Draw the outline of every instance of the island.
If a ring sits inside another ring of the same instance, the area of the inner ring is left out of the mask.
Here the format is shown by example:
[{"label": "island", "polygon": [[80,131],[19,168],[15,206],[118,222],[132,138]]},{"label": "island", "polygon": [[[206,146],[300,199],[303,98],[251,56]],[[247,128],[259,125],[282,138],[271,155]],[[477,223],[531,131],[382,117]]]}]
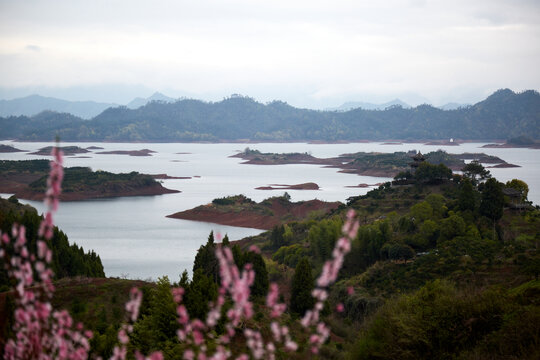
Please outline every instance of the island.
[{"label": "island", "polygon": [[263,186],[255,188],[257,190],[318,190],[320,189],[317,183],[309,182],[307,183],[297,184],[293,185],[281,184],[271,184],[267,186]]},{"label": "island", "polygon": [[188,176],[184,176],[180,177],[176,176],[170,176],[167,174],[150,174],[148,175],[155,179],[161,179],[159,180],[166,179],[192,179],[192,177]]},{"label": "island", "polygon": [[515,137],[507,140],[503,143],[493,143],[482,146],[484,148],[521,148],[540,149],[540,141],[525,135]]},{"label": "island", "polygon": [[373,187],[377,187],[383,184],[384,183],[379,183],[371,184],[361,183],[361,184],[350,186],[344,186],[347,188],[362,188]]},{"label": "island", "polygon": [[[176,193],[180,191],[165,188],[151,176],[136,172],[116,174],[104,171],[94,171],[86,167],[71,167],[64,169],[64,179],[62,185],[62,193],[60,197],[61,201],[74,201],[103,198],[130,196],[143,196]],[[4,193],[12,193],[18,198],[30,200],[43,200],[46,188],[46,182],[49,170],[49,160],[34,160],[16,161],[0,160],[0,187]]]},{"label": "island", "polygon": [[436,146],[458,146],[460,145],[459,142],[455,141],[452,139],[448,140],[436,140],[427,142],[423,145]]},{"label": "island", "polygon": [[143,149],[139,150],[120,150],[108,151],[98,152],[95,154],[104,154],[108,155],[110,154],[119,155],[140,156],[152,156],[151,154],[157,152],[147,149]]},{"label": "island", "polygon": [[[317,158],[307,153],[284,153],[280,154],[272,153],[261,153],[260,151],[247,148],[243,151],[230,157],[239,158],[244,160],[242,164],[265,165],[306,164],[321,165],[325,167],[336,168],[341,172],[361,175],[365,176],[386,177],[393,177],[399,173],[408,170],[412,161],[412,157],[416,155],[416,151],[387,153],[369,152],[360,152],[348,154],[343,154],[337,157],[331,158]],[[481,153],[450,154],[442,150],[437,150],[423,155],[428,162],[436,165],[441,163],[453,170],[458,171],[462,169],[465,165],[465,160],[477,160],[482,163],[489,164],[496,164],[500,167],[514,167],[518,165],[507,164],[502,158]]]},{"label": "island", "polygon": [[[63,146],[65,147],[60,147],[60,149],[64,154],[65,156],[69,156],[77,154],[89,153],[90,151],[86,149],[76,146]],[[51,154],[53,147],[51,146],[47,146],[36,151],[28,154],[29,155],[40,155],[51,156]]]},{"label": "island", "polygon": [[238,195],[215,199],[211,203],[166,216],[170,218],[216,223],[224,225],[262,229],[267,230],[277,225],[299,220],[304,219],[312,212],[323,213],[327,213],[339,207],[340,202],[326,202],[318,200],[291,202],[288,194],[278,197],[272,197],[257,203],[243,195]]},{"label": "island", "polygon": [[4,153],[21,152],[25,152],[25,150],[21,150],[14,147],[10,145],[8,145],[0,144],[0,153]]}]

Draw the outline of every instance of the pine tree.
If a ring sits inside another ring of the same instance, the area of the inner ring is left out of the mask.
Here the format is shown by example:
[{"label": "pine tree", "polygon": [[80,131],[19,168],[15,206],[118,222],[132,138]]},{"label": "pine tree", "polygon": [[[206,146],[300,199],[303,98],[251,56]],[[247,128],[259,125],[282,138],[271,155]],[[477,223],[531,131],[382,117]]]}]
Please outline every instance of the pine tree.
[{"label": "pine tree", "polygon": [[178,323],[176,320],[176,307],[172,295],[170,282],[167,276],[165,276],[158,279],[156,287],[153,291],[153,295],[151,301],[151,321],[155,336],[158,341],[165,341],[174,337],[178,328]]},{"label": "pine tree", "polygon": [[458,203],[459,209],[463,211],[468,210],[474,211],[476,207],[475,202],[475,195],[472,183],[468,178],[463,178],[460,187],[459,192]]},{"label": "pine tree", "polygon": [[269,283],[268,279],[268,275],[265,263],[261,255],[251,251],[243,254],[243,261],[244,265],[248,263],[252,264],[255,275],[254,283],[251,287],[251,294],[254,296],[266,296],[268,289]]},{"label": "pine tree", "polygon": [[222,241],[222,245],[224,246],[228,246],[230,245],[230,241],[228,235],[226,234]]},{"label": "pine tree", "polygon": [[491,178],[486,181],[482,193],[482,200],[480,206],[480,213],[485,216],[491,219],[495,222],[501,218],[503,214],[504,196],[502,190],[502,184],[495,179]]},{"label": "pine tree", "polygon": [[205,275],[202,269],[199,269],[193,273],[193,278],[184,296],[184,302],[190,316],[199,319],[205,319],[209,309],[208,303],[217,299],[217,284],[211,279]]},{"label": "pine tree", "polygon": [[216,248],[214,241],[213,230],[209,236],[206,244],[201,246],[198,251],[195,258],[193,268],[193,273],[195,273],[198,269],[202,269],[204,274],[211,279],[216,283],[220,282],[219,281],[219,264],[215,254]]},{"label": "pine tree", "polygon": [[283,225],[278,225],[280,226],[274,226],[270,237],[271,243],[273,249],[278,249],[282,246],[284,245],[284,234],[285,230]]},{"label": "pine tree", "polygon": [[180,280],[178,284],[178,286],[179,286],[185,289],[189,286],[189,279],[187,270],[184,270],[181,275]]},{"label": "pine tree", "polygon": [[314,282],[311,270],[311,265],[308,258],[304,257],[299,262],[296,267],[292,282],[290,306],[291,311],[301,315],[305,314],[305,311],[313,307],[314,303],[314,299],[311,294],[314,287]]}]

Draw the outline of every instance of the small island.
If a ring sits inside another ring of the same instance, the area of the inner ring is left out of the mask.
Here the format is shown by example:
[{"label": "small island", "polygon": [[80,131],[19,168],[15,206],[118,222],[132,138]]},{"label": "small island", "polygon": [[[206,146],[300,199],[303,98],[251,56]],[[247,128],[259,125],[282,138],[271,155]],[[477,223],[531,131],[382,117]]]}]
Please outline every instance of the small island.
[{"label": "small island", "polygon": [[[70,155],[89,153],[90,151],[86,149],[76,146],[65,146],[60,148],[66,157],[67,156],[72,156]],[[51,154],[53,147],[51,146],[47,146],[36,151],[28,154],[29,155],[40,155],[51,156]]]},{"label": "small island", "polygon": [[344,186],[347,188],[364,188],[373,187],[377,187],[383,184],[384,183],[377,183],[373,184],[361,183],[361,184],[350,186]]},{"label": "small island", "polygon": [[172,218],[215,223],[224,225],[262,229],[267,230],[277,225],[306,218],[310,213],[315,212],[327,213],[337,208],[342,203],[338,202],[326,202],[318,200],[291,202],[289,196],[286,194],[279,197],[272,197],[257,203],[243,195],[239,195],[216,199],[209,204],[196,207],[191,209],[166,216]]},{"label": "small island", "polygon": [[521,148],[540,149],[540,142],[526,135],[522,135],[517,137],[508,139],[503,143],[497,143],[487,144],[481,147],[486,148]]},{"label": "small island", "polygon": [[0,144],[0,153],[6,153],[21,152],[25,152],[25,150],[21,150],[14,147],[15,146]]},{"label": "small island", "polygon": [[[61,201],[76,201],[92,199],[128,196],[136,196],[157,195],[180,192],[179,191],[165,188],[151,176],[136,172],[116,174],[104,171],[94,171],[86,167],[73,167],[64,169],[64,179],[62,185],[62,193],[60,197]],[[9,161],[3,159],[0,163],[0,187],[4,193],[13,193],[18,198],[30,200],[43,200],[45,192],[49,168],[49,161],[43,160]]]},{"label": "small island", "polygon": [[156,152],[152,150],[146,149],[142,149],[140,150],[120,150],[108,151],[98,152],[95,154],[116,155],[120,155],[139,156],[152,156],[151,154]]},{"label": "small island", "polygon": [[170,175],[163,173],[165,174],[149,174],[152,178],[157,179],[163,180],[166,179],[192,179],[192,177],[190,176],[180,176],[182,177],[174,176],[168,176]]},{"label": "small island", "polygon": [[[242,164],[265,165],[304,164],[322,165],[326,167],[335,168],[339,169],[339,172],[355,174],[366,176],[385,177],[393,177],[399,173],[408,170],[413,157],[417,153],[414,151],[406,152],[380,153],[370,152],[372,153],[361,152],[341,155],[333,158],[317,158],[307,153],[285,153],[281,154],[271,153],[262,153],[248,148],[241,152],[230,157],[240,158],[244,160]],[[515,167],[516,165],[509,164],[499,157],[478,153],[450,154],[442,150],[438,150],[424,154],[425,160],[434,165],[443,164],[453,170],[458,171],[462,169],[465,165],[465,160],[477,160],[482,163],[489,164],[498,164],[497,167]]]},{"label": "small island", "polygon": [[320,189],[317,183],[309,182],[307,183],[297,184],[293,185],[281,184],[271,184],[267,186],[263,186],[255,188],[257,190],[318,190]]},{"label": "small island", "polygon": [[459,142],[455,141],[452,139],[448,140],[436,140],[427,142],[423,145],[436,146],[459,146],[460,144]]}]

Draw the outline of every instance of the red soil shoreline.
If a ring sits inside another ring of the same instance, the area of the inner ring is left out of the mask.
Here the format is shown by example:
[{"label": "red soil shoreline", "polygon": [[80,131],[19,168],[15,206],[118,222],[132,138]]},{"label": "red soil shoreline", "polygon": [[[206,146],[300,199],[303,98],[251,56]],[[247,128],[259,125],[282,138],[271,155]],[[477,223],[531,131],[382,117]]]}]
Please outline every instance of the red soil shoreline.
[{"label": "red soil shoreline", "polygon": [[310,213],[314,211],[321,211],[328,212],[338,207],[342,203],[336,202],[325,202],[318,200],[313,200],[295,203],[284,203],[277,198],[273,198],[270,204],[266,204],[267,200],[238,211],[225,207],[209,204],[166,216],[170,218],[214,223],[224,225],[268,230],[280,224],[305,218]]}]

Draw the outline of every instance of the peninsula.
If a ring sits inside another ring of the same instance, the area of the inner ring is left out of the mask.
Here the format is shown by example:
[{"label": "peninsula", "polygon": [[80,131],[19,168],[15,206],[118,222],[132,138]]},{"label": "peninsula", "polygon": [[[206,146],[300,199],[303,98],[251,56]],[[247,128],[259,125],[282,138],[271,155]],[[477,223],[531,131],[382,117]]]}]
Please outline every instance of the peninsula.
[{"label": "peninsula", "polygon": [[175,213],[167,216],[171,218],[209,222],[225,225],[243,227],[262,229],[268,230],[277,225],[293,221],[298,221],[306,218],[310,213],[315,212],[327,213],[338,208],[341,202],[326,202],[318,200],[291,202],[289,197],[286,193],[284,196],[268,198],[259,203],[257,203],[243,195],[239,195],[216,199],[211,203],[193,208],[193,209]]},{"label": "peninsula", "polygon": [[[64,169],[64,178],[62,186],[62,193],[60,199],[64,201],[75,201],[102,198],[129,196],[157,195],[180,192],[179,191],[165,188],[151,176],[136,172],[116,174],[104,171],[94,171],[86,167],[72,167]],[[43,160],[9,161],[3,159],[0,163],[0,187],[4,193],[13,193],[18,198],[33,200],[43,200],[49,168],[49,161]]]}]

